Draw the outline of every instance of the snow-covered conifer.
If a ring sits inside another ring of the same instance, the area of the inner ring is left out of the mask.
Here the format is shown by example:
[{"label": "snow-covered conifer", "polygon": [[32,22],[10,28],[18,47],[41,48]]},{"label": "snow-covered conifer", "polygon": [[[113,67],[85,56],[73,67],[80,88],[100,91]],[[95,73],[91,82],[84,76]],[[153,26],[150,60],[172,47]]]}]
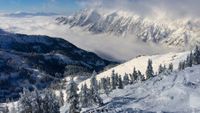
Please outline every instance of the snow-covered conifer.
[{"label": "snow-covered conifer", "polygon": [[148,62],[146,73],[146,78],[148,79],[152,77],[154,77],[154,73],[152,64],[152,60],[149,59]]},{"label": "snow-covered conifer", "polygon": [[67,113],[80,113],[81,109],[79,105],[79,95],[77,93],[78,89],[77,85],[74,81],[72,77],[68,85],[67,86],[66,91],[67,95],[67,99],[66,99],[69,104],[69,111],[68,109]]}]

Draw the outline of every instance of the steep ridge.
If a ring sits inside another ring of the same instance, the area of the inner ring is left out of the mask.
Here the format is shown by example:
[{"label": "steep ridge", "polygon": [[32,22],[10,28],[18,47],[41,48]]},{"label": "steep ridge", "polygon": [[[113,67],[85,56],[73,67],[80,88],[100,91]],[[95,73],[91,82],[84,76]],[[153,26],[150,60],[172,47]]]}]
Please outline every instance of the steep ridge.
[{"label": "steep ridge", "polygon": [[71,28],[76,27],[80,27],[95,34],[104,33],[106,33],[116,35],[120,37],[125,37],[130,36],[141,40],[145,42],[152,42],[165,44],[168,46],[174,46],[183,48],[184,47],[192,47],[196,45],[200,44],[200,23],[199,19],[194,20],[188,19],[171,20],[169,23],[169,21],[153,20],[146,17],[142,17],[133,13],[122,11],[103,11],[99,9],[86,9],[78,12],[71,16],[67,17],[58,17],[56,20],[58,24],[70,25],[68,26]]},{"label": "steep ridge", "polygon": [[40,88],[38,89],[49,87],[52,83],[56,83],[65,77],[70,75],[79,76],[88,76],[93,70],[102,71],[107,65],[115,63],[103,59],[99,57],[95,54],[81,49],[66,41],[62,39],[56,38],[52,38],[47,36],[29,35],[8,33],[1,30],[0,33],[0,102],[5,102],[6,98],[15,99],[19,97],[19,92],[21,92],[24,87],[31,89],[34,87]]}]

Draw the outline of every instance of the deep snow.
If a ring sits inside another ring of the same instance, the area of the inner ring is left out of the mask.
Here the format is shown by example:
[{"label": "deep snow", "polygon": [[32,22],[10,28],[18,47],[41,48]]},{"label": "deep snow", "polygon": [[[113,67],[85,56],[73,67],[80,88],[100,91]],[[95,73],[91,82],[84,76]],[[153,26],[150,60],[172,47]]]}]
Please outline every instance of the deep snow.
[{"label": "deep snow", "polygon": [[124,113],[126,112],[131,113],[134,111],[139,110],[144,110],[144,112],[159,112],[192,113],[199,113],[200,111],[200,86],[200,66],[198,65],[199,66],[194,66],[190,68],[186,68],[185,70],[178,72],[168,73],[166,72],[160,75],[148,80],[144,82],[140,82],[136,83],[133,85],[129,85],[124,88],[126,89],[119,90],[121,89],[114,90],[114,91],[110,93],[109,97],[102,95],[106,103],[106,105],[100,108],[106,108],[120,110]]},{"label": "deep snow", "polygon": [[[139,56],[133,59],[122,64],[112,68],[108,70],[98,74],[96,77],[97,77],[97,80],[101,80],[101,78],[110,77],[111,77],[112,72],[113,70],[120,75],[124,76],[126,74],[124,73],[131,74],[133,73],[134,66],[137,70],[140,70],[142,74],[146,74],[145,73],[147,67],[147,63],[150,58],[153,62],[153,68],[154,72],[157,72],[160,64],[164,65],[165,64],[168,68],[168,66],[171,62],[174,66],[175,71],[176,70],[180,61],[184,61],[189,53],[190,52],[175,53],[171,53],[173,52],[165,54],[160,55],[144,56]],[[80,83],[79,87],[86,82],[88,84],[90,84],[90,79],[89,79],[85,81],[84,81],[81,83]]]}]

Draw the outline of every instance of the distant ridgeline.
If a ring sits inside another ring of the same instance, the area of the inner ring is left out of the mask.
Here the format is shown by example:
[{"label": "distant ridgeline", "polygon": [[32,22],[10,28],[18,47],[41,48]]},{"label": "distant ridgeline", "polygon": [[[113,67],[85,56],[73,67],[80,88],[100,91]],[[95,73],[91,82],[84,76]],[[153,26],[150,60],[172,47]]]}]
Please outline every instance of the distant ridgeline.
[{"label": "distant ridgeline", "polygon": [[105,67],[116,63],[109,61],[105,60],[99,57],[95,54],[90,52],[85,51],[62,39],[58,38],[53,38],[46,36],[27,35],[10,33],[0,30],[0,102],[4,102],[8,99],[14,99],[14,100],[19,98],[19,93],[22,91],[23,87],[33,89],[33,87],[37,87],[39,89],[45,88],[50,86],[52,82],[55,83],[59,81],[63,78],[70,75],[88,76],[94,70],[98,71],[102,71]]}]

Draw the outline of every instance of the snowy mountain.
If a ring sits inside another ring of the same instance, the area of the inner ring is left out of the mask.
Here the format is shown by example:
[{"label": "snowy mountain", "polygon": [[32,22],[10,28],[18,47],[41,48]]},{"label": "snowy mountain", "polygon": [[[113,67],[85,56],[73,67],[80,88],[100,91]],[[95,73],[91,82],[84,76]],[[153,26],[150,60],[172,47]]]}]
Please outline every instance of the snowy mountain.
[{"label": "snowy mountain", "polygon": [[[124,73],[129,74],[133,73],[134,66],[137,70],[140,70],[142,74],[146,74],[145,73],[147,66],[148,61],[150,58],[153,62],[153,64],[152,64],[154,72],[158,72],[158,69],[160,64],[168,66],[171,62],[174,66],[175,71],[178,67],[179,62],[184,61],[189,53],[190,52],[184,52],[182,53],[170,53],[161,55],[145,56],[139,56],[131,60],[119,65],[101,73],[100,73],[96,76],[97,80],[101,80],[101,78],[111,77],[112,73],[113,70],[120,75],[124,76],[126,74]],[[88,85],[88,87],[90,83],[90,79],[87,80],[82,82],[79,86],[80,86],[86,82]]]},{"label": "snowy mountain", "polygon": [[100,110],[99,111],[105,110],[103,111],[109,111],[106,113],[161,113],[199,113],[200,111],[200,105],[199,103],[200,99],[199,94],[200,96],[200,87],[199,89],[200,83],[200,65],[191,67],[179,72],[168,73],[164,73],[160,75],[148,80],[143,82],[139,82],[132,85],[125,86],[125,88],[124,89],[120,89],[114,90],[108,95],[110,96],[102,95],[102,96],[105,101],[106,105],[101,107],[95,108],[93,109],[91,108],[84,113]]},{"label": "snowy mountain", "polygon": [[59,81],[63,78],[70,75],[79,76],[88,76],[94,70],[101,71],[107,66],[114,63],[103,59],[99,57],[95,54],[81,49],[66,41],[62,39],[58,38],[52,38],[47,36],[35,35],[29,35],[17,34],[6,32],[0,29],[0,102],[4,102],[7,98],[11,98],[15,99],[19,97],[19,92],[21,92],[23,87],[31,89],[34,87],[41,89],[45,88],[49,86],[53,83],[57,83]]},{"label": "snowy mountain", "polygon": [[86,9],[78,12],[71,16],[67,17],[60,17],[56,19],[56,20],[58,24],[67,25],[71,28],[76,27],[80,27],[84,30],[91,32],[95,34],[106,33],[116,35],[120,37],[131,37],[137,39],[139,39],[145,42],[149,42],[147,41],[164,44],[168,46],[174,46],[183,48],[184,47],[192,47],[195,45],[200,44],[200,20],[198,19],[189,19],[167,20],[151,19],[146,17],[142,17],[136,14],[124,11],[104,11],[100,9]]}]

